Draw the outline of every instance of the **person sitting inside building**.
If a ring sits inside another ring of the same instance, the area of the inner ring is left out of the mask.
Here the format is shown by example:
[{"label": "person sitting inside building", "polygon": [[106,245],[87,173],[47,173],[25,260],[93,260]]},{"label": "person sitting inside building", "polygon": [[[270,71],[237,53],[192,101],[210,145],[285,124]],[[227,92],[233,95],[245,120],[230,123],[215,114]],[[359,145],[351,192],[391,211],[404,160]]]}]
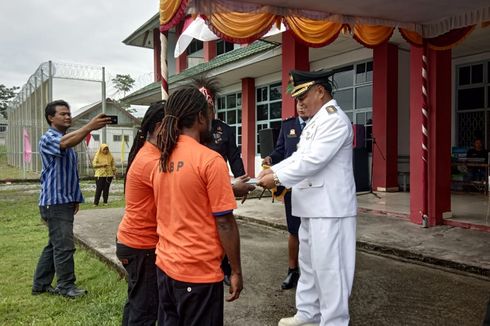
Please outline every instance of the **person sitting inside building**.
[{"label": "person sitting inside building", "polygon": [[[487,163],[488,159],[488,150],[484,149],[482,139],[476,138],[474,142],[473,147],[468,150],[466,157],[468,162],[475,163]],[[484,179],[486,174],[485,171],[485,167],[468,167],[468,172],[472,181],[485,181]]]}]

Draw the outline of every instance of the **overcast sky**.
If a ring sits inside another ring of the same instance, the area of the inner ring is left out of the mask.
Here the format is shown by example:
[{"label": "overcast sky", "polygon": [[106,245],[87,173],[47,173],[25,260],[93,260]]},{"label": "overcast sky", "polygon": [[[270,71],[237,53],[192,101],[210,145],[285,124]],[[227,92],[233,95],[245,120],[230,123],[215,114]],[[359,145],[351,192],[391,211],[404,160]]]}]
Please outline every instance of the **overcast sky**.
[{"label": "overcast sky", "polygon": [[[122,41],[159,11],[159,0],[110,0],[98,1],[76,0],[51,0],[47,1],[31,0],[0,0],[0,84],[4,84],[8,87],[24,85],[42,62],[50,61],[64,63],[76,63],[106,67],[106,80],[118,74],[129,74],[134,78],[153,72],[153,50],[125,45]],[[100,85],[94,85],[66,83],[58,85],[58,92],[55,88],[54,98],[62,97],[76,103],[76,105],[88,104],[100,98]],[[88,95],[88,100],[82,100]]]}]

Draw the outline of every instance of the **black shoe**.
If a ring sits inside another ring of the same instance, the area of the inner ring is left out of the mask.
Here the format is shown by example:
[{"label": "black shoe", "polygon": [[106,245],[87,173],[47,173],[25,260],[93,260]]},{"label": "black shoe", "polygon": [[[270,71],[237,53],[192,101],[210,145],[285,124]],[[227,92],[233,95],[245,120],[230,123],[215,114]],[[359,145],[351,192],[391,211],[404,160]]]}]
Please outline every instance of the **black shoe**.
[{"label": "black shoe", "polygon": [[223,281],[226,286],[231,286],[231,284],[230,275],[226,275],[225,274],[224,279]]},{"label": "black shoe", "polygon": [[66,289],[61,289],[57,288],[55,289],[56,293],[57,294],[65,297],[74,299],[77,298],[81,297],[87,294],[88,293],[86,290],[78,288],[74,286],[73,287]]},{"label": "black shoe", "polygon": [[287,276],[281,285],[282,290],[291,289],[295,287],[296,287],[298,280],[300,276],[299,269],[297,268],[295,269],[290,269],[288,270],[288,274]]},{"label": "black shoe", "polygon": [[45,293],[52,294],[56,294],[56,290],[50,285],[47,286],[41,289],[38,289],[32,288],[32,292],[31,290],[32,295],[39,295]]}]

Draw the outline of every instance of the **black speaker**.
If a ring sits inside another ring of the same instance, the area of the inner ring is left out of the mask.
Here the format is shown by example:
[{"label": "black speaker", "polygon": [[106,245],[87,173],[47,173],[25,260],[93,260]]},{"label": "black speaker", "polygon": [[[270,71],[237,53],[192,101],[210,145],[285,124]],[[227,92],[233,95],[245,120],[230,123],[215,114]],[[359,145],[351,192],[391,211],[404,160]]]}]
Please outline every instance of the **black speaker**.
[{"label": "black speaker", "polygon": [[261,157],[261,158],[265,158],[273,152],[279,134],[279,130],[277,129],[271,128],[269,128],[265,129],[259,130],[260,153]]},{"label": "black speaker", "polygon": [[370,190],[369,169],[369,154],[367,148],[353,148],[353,166],[355,182],[357,192],[368,191]]}]

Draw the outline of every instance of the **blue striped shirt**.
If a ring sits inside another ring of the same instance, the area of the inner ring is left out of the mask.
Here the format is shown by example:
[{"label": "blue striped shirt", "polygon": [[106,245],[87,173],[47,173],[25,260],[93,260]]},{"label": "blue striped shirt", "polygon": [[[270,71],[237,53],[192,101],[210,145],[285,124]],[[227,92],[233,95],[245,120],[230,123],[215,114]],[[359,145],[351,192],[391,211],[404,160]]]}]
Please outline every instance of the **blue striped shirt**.
[{"label": "blue striped shirt", "polygon": [[60,143],[63,133],[53,128],[49,128],[47,132],[42,136],[39,142],[39,150],[42,158],[41,187],[41,191],[39,203],[40,206],[63,204],[74,202],[83,202],[84,200],[80,189],[78,172],[77,167],[77,157],[75,152],[71,147],[63,150],[60,147]]}]

